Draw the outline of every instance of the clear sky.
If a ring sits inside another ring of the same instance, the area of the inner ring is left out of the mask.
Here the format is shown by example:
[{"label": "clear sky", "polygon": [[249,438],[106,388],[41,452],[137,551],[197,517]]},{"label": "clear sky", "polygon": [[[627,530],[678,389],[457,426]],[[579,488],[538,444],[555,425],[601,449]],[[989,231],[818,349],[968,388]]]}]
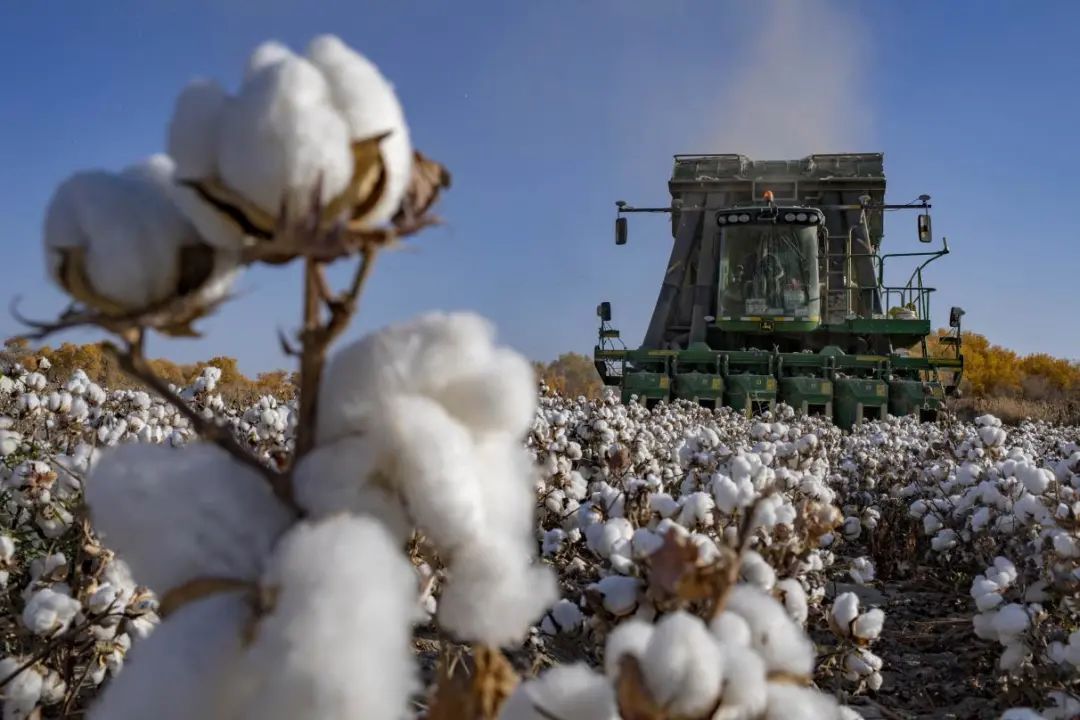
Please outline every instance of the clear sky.
[{"label": "clear sky", "polygon": [[[5,266],[0,334],[18,332],[5,303],[21,294],[25,313],[43,318],[63,308],[63,298],[46,283],[40,248],[42,214],[54,187],[72,171],[94,167],[117,169],[161,149],[176,92],[193,76],[210,76],[235,89],[250,49],[271,37],[301,50],[315,33],[333,32],[378,63],[399,89],[416,145],[451,168],[456,183],[440,208],[447,226],[421,234],[406,250],[381,259],[354,334],[433,308],[477,310],[496,321],[502,340],[538,360],[569,350],[590,352],[595,339],[595,304],[607,298],[627,341],[639,342],[652,308],[671,242],[662,219],[632,220],[630,245],[616,248],[612,241],[613,203],[664,204],[673,153],[734,151],[769,160],[829,151],[883,151],[892,202],[905,202],[924,192],[933,196],[935,235],[947,235],[953,254],[931,267],[930,282],[939,288],[933,321],[944,326],[950,304],[965,306],[967,327],[1018,350],[1080,358],[1080,218],[1075,209],[1080,193],[1080,51],[1076,39],[1080,2],[777,0],[773,2],[645,0],[295,2],[284,0],[133,0],[97,2],[0,2],[0,66],[7,69],[0,104],[0,232]],[[299,313],[299,268],[249,271],[240,282],[241,298],[206,322],[202,341],[154,341],[151,352],[184,361],[220,354],[236,355],[249,373],[283,366],[275,330],[295,328]],[[913,214],[889,215],[886,248],[916,250]]]}]

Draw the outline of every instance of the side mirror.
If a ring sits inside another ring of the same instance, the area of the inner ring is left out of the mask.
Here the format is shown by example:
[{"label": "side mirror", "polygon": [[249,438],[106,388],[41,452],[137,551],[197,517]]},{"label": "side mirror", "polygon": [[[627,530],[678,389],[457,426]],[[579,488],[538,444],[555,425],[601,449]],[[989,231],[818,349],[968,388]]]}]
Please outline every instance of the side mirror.
[{"label": "side mirror", "polygon": [[950,311],[949,323],[950,327],[956,328],[960,327],[961,319],[965,312],[961,307],[952,307]]},{"label": "side mirror", "polygon": [[919,241],[925,243],[932,243],[931,222],[929,214],[923,214],[918,216],[917,228]]},{"label": "side mirror", "polygon": [[627,243],[628,235],[627,218],[623,217],[618,217],[615,222],[615,245],[624,245]]},{"label": "side mirror", "polygon": [[597,307],[597,316],[604,322],[609,322],[611,319],[611,303],[606,301],[601,303]]}]

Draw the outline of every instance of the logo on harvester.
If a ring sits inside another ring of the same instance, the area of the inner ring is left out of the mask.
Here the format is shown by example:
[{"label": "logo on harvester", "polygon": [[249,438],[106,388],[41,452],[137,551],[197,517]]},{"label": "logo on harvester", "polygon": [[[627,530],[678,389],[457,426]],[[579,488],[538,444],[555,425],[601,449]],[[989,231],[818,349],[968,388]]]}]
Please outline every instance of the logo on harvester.
[{"label": "logo on harvester", "polygon": [[760,329],[765,332],[770,332],[774,330],[774,324],[772,320],[762,320],[760,323]]}]

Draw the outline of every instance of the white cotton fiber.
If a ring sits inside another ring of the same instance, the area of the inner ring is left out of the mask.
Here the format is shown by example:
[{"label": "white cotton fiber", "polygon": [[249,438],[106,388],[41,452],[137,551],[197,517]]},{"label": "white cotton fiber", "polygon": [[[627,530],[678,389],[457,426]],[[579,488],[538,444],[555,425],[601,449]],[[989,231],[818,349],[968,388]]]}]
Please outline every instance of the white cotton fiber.
[{"label": "white cotton fiber", "polygon": [[620,662],[624,655],[630,655],[640,660],[644,655],[651,639],[654,629],[653,625],[642,620],[632,619],[619,624],[608,634],[604,650],[604,671],[608,678],[613,681],[618,678],[620,670]]},{"label": "white cotton fiber", "polygon": [[486,319],[471,313],[448,313],[435,312],[422,315],[407,322],[381,329],[345,346],[331,357],[325,369],[321,384],[317,435],[321,444],[351,433],[362,432],[378,420],[376,414],[381,403],[394,396],[407,393],[435,395],[453,381],[476,373],[489,365],[492,356],[494,328]]},{"label": "white cotton fiber", "polygon": [[25,627],[37,636],[51,637],[64,632],[68,629],[81,608],[80,602],[64,592],[58,592],[49,587],[45,587],[31,594],[25,605],[21,618]]},{"label": "white cotton fiber", "polygon": [[549,720],[554,717],[563,720],[616,720],[619,716],[612,686],[603,676],[596,673],[585,662],[555,666],[542,673],[538,678],[522,683],[508,699],[499,712],[498,720]]},{"label": "white cotton fiber", "polygon": [[722,703],[710,720],[745,720],[758,717],[767,704],[767,675],[765,663],[757,653],[747,648],[723,644],[722,648],[724,656],[725,678],[722,695]]},{"label": "white cotton fiber", "polygon": [[218,134],[222,113],[228,97],[224,89],[214,81],[199,79],[191,82],[178,95],[168,129],[167,151],[176,163],[175,175],[180,179],[207,179],[218,175],[217,156]]},{"label": "white cotton fiber", "polygon": [[751,628],[752,646],[763,658],[769,671],[780,671],[798,675],[811,675],[813,671],[815,652],[814,646],[801,628],[792,620],[783,606],[769,595],[750,585],[738,585],[729,593],[726,609],[743,617]]},{"label": "white cotton fiber", "polygon": [[520,436],[529,428],[536,411],[537,399],[537,378],[531,364],[519,354],[506,348],[495,348],[488,364],[476,368],[476,372],[452,380],[435,395],[451,413],[475,432],[501,431]]},{"label": "white cotton fiber", "polygon": [[[43,688],[43,677],[34,667],[30,667],[14,677],[3,689],[3,720],[24,720],[33,712],[41,699]],[[25,664],[26,660],[13,657],[8,657],[0,661],[0,677],[6,677],[15,672]]]},{"label": "white cotton fiber", "polygon": [[240,652],[242,631],[250,616],[250,605],[242,593],[224,593],[205,598],[182,607],[156,628],[150,636],[137,642],[128,655],[123,672],[109,682],[101,696],[91,705],[87,720],[189,720],[194,717],[209,720],[227,720],[220,712],[224,690],[232,683]]},{"label": "white cotton fiber", "polygon": [[714,616],[709,623],[710,630],[723,645],[734,647],[750,647],[752,640],[752,632],[750,626],[742,616],[728,610],[724,610]]},{"label": "white cotton fiber", "polygon": [[485,533],[485,513],[478,474],[482,470],[474,464],[473,441],[465,427],[449,416],[439,404],[419,395],[404,395],[386,402],[377,436],[385,445],[394,484],[399,488],[411,516],[432,542],[449,556],[457,547],[474,541]]},{"label": "white cotton fiber", "polygon": [[169,297],[175,290],[179,273],[179,253],[181,246],[199,241],[193,229],[154,182],[137,173],[116,174],[99,171],[88,171],[75,174],[60,184],[49,203],[44,226],[44,244],[52,277],[60,283],[61,251],[82,250],[86,277],[95,293],[126,309],[139,309]]},{"label": "white cotton fiber", "polygon": [[194,444],[178,450],[165,446],[130,444],[106,451],[86,480],[86,496],[93,525],[103,542],[127,563],[137,581],[162,594],[196,577],[209,577],[254,580],[262,570],[265,557],[292,519],[259,472],[240,464],[215,444]]},{"label": "white cotton fiber", "polygon": [[412,531],[412,523],[384,473],[378,472],[378,464],[382,458],[382,449],[369,434],[343,438],[327,445],[316,447],[301,459],[293,474],[294,495],[297,502],[312,518],[321,518],[342,512],[369,516],[380,520],[397,539],[404,543]]},{"label": "white cotton fiber", "polygon": [[245,68],[244,81],[248,82],[258,73],[264,69],[288,59],[292,59],[297,56],[285,45],[277,41],[271,40],[259,44],[249,57]]},{"label": "white cotton fiber", "polygon": [[530,547],[507,545],[480,544],[459,549],[451,559],[448,575],[439,603],[438,619],[441,626],[462,640],[480,642],[496,648],[521,642],[528,630],[559,597],[556,580],[550,566],[529,563],[529,553],[535,551]]},{"label": "white cotton fiber", "polygon": [[776,583],[774,593],[779,597],[790,617],[800,625],[805,625],[809,612],[807,596],[802,584],[795,578],[786,578]]},{"label": "white cotton fiber", "polygon": [[767,693],[767,708],[763,720],[842,720],[839,704],[834,697],[815,689],[780,683],[769,683]]},{"label": "white cotton fiber", "polygon": [[218,162],[222,181],[266,212],[277,217],[284,199],[294,215],[308,211],[317,181],[321,189],[319,199],[323,204],[342,194],[354,174],[347,125],[330,103],[329,90],[321,72],[303,58],[290,57],[265,67],[253,75],[223,110],[219,135]]},{"label": "white cotton fiber", "polygon": [[682,611],[676,611],[666,616],[657,623],[641,661],[646,684],[654,700],[676,716],[699,717],[715,705],[724,680],[725,659],[720,647],[701,619]]},{"label": "white cotton fiber", "polygon": [[259,622],[254,642],[247,648],[231,693],[235,720],[294,720],[298,718],[396,720],[406,712],[411,694],[418,690],[411,642],[413,622],[419,618],[415,600],[416,586],[413,570],[394,539],[374,519],[340,516],[313,523],[298,524],[283,538],[262,580],[263,586],[276,589],[273,611]]},{"label": "white cotton fiber", "polygon": [[836,597],[830,610],[831,618],[844,635],[849,634],[852,624],[859,614],[859,605],[858,596],[852,592],[845,592]]},{"label": "white cotton fiber", "polygon": [[375,65],[332,35],[322,35],[311,41],[306,57],[321,70],[328,84],[333,104],[347,124],[350,138],[361,141],[387,132],[391,133],[380,145],[387,176],[385,194],[370,212],[367,226],[374,226],[389,220],[399,207],[412,172],[412,149],[408,130],[402,109],[393,87],[382,75]]}]

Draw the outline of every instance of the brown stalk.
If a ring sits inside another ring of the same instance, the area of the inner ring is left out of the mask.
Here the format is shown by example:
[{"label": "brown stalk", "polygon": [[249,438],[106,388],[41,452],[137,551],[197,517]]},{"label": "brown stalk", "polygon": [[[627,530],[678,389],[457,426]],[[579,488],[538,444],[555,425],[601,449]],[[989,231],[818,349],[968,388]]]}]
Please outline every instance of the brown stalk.
[{"label": "brown stalk", "polygon": [[[378,247],[368,243],[361,248],[361,258],[349,288],[338,296],[332,296],[326,281],[323,262],[311,257],[305,258],[304,312],[300,356],[300,405],[293,465],[314,447],[319,388],[329,346],[346,328],[357,310],[359,298],[370,276]],[[320,310],[323,305],[329,310],[329,318],[323,323]]]}]

